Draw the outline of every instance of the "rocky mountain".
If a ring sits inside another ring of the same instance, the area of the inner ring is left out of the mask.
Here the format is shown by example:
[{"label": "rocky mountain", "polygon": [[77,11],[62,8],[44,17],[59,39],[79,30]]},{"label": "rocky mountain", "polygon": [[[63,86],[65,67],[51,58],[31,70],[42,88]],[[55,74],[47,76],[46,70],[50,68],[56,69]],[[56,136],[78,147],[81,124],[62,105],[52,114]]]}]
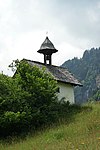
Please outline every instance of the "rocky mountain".
[{"label": "rocky mountain", "polygon": [[76,57],[71,60],[66,61],[61,65],[66,68],[70,71],[70,72],[74,74],[74,76],[80,80],[83,85],[83,87],[82,88],[78,87],[75,88],[75,99],[77,103],[81,103],[85,102],[92,97],[94,97],[97,99],[95,100],[100,100],[100,48],[93,48],[89,50],[87,50],[85,51],[82,58],[79,59],[77,58]]}]

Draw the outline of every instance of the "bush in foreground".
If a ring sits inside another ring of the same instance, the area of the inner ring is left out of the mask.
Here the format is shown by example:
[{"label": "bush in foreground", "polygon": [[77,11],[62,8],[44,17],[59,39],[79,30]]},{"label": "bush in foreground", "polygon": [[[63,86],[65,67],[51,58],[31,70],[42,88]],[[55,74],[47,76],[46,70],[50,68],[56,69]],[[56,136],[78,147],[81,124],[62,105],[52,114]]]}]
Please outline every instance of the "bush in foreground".
[{"label": "bush in foreground", "polygon": [[44,68],[42,69],[37,68],[39,67],[29,65],[26,61],[21,61],[17,67],[17,70],[13,78],[0,74],[0,125],[0,136],[6,136],[14,134],[18,134],[22,132],[26,132],[30,130],[32,128],[37,129],[35,128],[39,128],[44,125],[50,124],[58,120],[59,116],[60,108],[61,104],[57,102],[59,101],[57,99],[56,92],[58,87],[56,82],[51,75],[46,72]]}]

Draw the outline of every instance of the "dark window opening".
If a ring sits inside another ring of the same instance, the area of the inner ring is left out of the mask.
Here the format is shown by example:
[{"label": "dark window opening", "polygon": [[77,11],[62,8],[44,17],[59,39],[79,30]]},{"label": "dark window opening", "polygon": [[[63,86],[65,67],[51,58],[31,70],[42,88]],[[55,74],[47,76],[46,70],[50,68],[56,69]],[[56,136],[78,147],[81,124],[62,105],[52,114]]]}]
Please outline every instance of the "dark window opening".
[{"label": "dark window opening", "polygon": [[60,88],[58,86],[57,91],[59,94],[60,92]]}]

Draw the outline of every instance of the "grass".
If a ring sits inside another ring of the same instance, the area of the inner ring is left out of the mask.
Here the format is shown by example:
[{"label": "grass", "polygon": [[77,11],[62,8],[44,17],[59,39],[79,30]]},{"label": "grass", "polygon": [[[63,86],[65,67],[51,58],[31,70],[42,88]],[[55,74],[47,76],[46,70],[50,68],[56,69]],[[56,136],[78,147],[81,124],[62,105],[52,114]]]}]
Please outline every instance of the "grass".
[{"label": "grass", "polygon": [[60,125],[52,127],[43,131],[38,131],[35,135],[33,134],[29,135],[24,139],[18,139],[14,138],[12,139],[10,145],[8,142],[2,141],[0,143],[0,150],[100,150],[100,103],[95,103],[91,104],[91,103],[83,107],[82,111],[79,112],[74,115],[74,121],[71,121],[69,124],[65,122],[60,124]]}]

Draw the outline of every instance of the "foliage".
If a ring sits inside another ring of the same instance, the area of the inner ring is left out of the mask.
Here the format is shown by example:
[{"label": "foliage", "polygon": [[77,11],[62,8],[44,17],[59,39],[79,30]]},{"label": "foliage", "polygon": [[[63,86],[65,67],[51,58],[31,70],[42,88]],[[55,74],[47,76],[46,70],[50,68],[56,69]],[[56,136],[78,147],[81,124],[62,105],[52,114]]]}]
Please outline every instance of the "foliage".
[{"label": "foliage", "polygon": [[28,126],[29,123],[27,122],[29,121],[31,117],[30,118],[29,110],[27,105],[27,101],[28,93],[22,90],[18,85],[16,79],[14,79],[10,77],[0,74],[0,106],[0,136],[4,135],[2,136],[8,135],[13,132],[19,132]]},{"label": "foliage", "polygon": [[30,111],[32,115],[32,124],[36,125],[34,126],[39,126],[47,122],[49,123],[50,119],[52,119],[51,120],[55,118],[55,112],[56,111],[52,110],[53,105],[55,106],[57,102],[57,98],[56,94],[57,88],[57,84],[54,80],[52,76],[46,72],[45,68],[42,68],[41,71],[38,67],[29,65],[27,62],[23,61],[24,62],[21,62],[17,69],[17,74],[16,72],[15,78],[17,79],[18,83],[23,91],[25,91],[29,94],[28,99],[28,104],[30,107]]},{"label": "foliage", "polygon": [[13,72],[15,72],[20,62],[17,58],[16,60],[13,60],[11,64],[9,66]]},{"label": "foliage", "polygon": [[45,68],[43,68],[39,69],[38,67],[34,66],[32,66],[25,61],[23,59],[17,66],[17,70],[13,78],[7,76],[2,74],[0,74],[0,121],[0,136],[5,136],[14,134],[18,134],[24,132],[26,132],[33,128],[33,129],[40,128],[43,126],[54,123],[55,121],[59,120],[60,113],[62,113],[62,110],[66,110],[66,113],[69,107],[69,103],[64,103],[58,102],[57,95],[56,91],[58,87],[56,82],[51,75],[46,72]]},{"label": "foliage", "polygon": [[100,60],[100,48],[97,49],[93,48],[90,50],[86,50],[84,53],[82,58],[78,59],[79,58],[74,58],[74,59],[66,61],[62,66],[68,68],[68,70],[72,72],[76,77],[77,78],[83,83],[83,87],[81,89],[80,87],[75,89],[75,95],[76,99],[75,97],[77,103],[82,103],[87,101],[87,99],[88,99],[94,95],[94,92],[98,91],[100,88],[100,62],[99,64]]},{"label": "foliage", "polygon": [[98,89],[94,94],[92,98],[92,100],[97,101],[99,101],[100,99],[100,90]]}]

